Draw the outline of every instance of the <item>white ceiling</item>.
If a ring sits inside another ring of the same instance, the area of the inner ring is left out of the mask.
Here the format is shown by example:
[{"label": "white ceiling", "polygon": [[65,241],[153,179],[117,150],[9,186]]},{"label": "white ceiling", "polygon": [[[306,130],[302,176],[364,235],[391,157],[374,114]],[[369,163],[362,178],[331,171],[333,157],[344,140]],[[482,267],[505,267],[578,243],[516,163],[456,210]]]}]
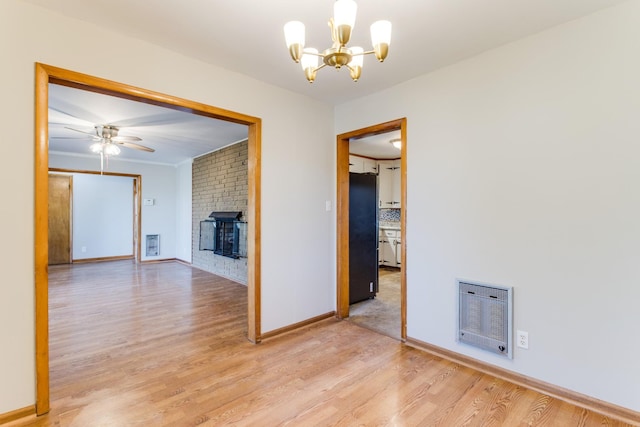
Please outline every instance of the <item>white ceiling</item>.
[{"label": "white ceiling", "polygon": [[384,89],[483,52],[604,8],[620,3],[624,0],[359,0],[356,24],[350,45],[370,48],[368,26],[377,19],[389,19],[393,25],[390,53],[386,61],[380,65],[372,56],[366,57],[361,80],[352,83],[347,70],[319,70],[315,84],[307,82],[299,65],[291,60],[284,41],[283,26],[288,20],[302,20],[307,27],[307,45],[323,50],[331,44],[327,21],[332,15],[332,0],[226,0],[153,0],[43,0],[23,0],[81,20],[87,21],[167,48],[178,52],[329,103],[338,104]]},{"label": "white ceiling", "polygon": [[154,149],[153,153],[123,147],[119,158],[176,165],[184,161],[246,139],[248,135],[247,126],[214,119],[181,111],[54,84],[49,84],[49,150],[53,152],[73,153],[98,156],[89,152],[89,147],[94,141],[90,135],[84,135],[71,129],[95,134],[94,125],[114,125],[120,128],[119,136],[135,136],[143,139],[138,144]]},{"label": "white ceiling", "polygon": [[400,138],[400,130],[388,132],[358,139],[351,139],[349,145],[349,153],[376,159],[397,159],[401,157],[400,150],[396,148],[391,144],[391,140]]}]

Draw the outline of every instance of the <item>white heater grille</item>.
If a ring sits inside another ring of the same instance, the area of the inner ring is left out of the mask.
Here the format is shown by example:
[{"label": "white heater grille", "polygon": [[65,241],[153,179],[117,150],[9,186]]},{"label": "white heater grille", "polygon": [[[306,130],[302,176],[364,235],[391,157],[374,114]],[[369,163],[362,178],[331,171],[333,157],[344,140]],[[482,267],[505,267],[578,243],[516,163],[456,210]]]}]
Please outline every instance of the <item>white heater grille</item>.
[{"label": "white heater grille", "polygon": [[512,358],[512,288],[499,287],[491,285],[473,283],[458,280],[459,296],[459,307],[458,340],[462,342],[499,354]]},{"label": "white heater grille", "polygon": [[158,233],[153,235],[146,235],[146,250],[145,255],[149,257],[150,256],[158,256],[159,254],[159,237]]}]

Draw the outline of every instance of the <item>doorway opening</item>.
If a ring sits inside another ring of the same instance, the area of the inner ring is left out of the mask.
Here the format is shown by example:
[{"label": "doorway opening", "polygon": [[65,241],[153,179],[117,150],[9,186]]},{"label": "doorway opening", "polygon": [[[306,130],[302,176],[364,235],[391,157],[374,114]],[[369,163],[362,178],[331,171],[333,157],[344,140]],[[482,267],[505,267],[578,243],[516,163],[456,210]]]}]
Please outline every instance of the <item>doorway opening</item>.
[{"label": "doorway opening", "polygon": [[[141,217],[140,189],[142,180],[140,175],[56,168],[49,168],[49,210],[48,215],[49,233],[49,265],[128,259],[140,261],[141,245],[140,227]],[[99,176],[108,176],[109,180],[92,178]],[[62,204],[56,211],[52,211],[52,206]],[[55,181],[61,181],[57,186],[51,185]],[[100,221],[100,227],[95,227],[96,221]]]},{"label": "doorway opening", "polygon": [[48,244],[48,187],[49,183],[48,156],[49,141],[48,134],[48,120],[49,84],[52,83],[189,112],[200,115],[248,126],[248,189],[247,232],[248,273],[247,282],[247,338],[254,343],[261,341],[260,320],[260,210],[261,118],[254,117],[187,100],[43,64],[36,63],[35,102],[35,239],[34,244],[35,266],[35,319],[36,399],[36,414],[41,415],[47,413],[50,407],[49,383]]},{"label": "doorway opening", "polygon": [[[390,135],[397,134],[401,143],[399,161],[399,193],[398,208],[394,213],[398,218],[398,225],[394,239],[394,266],[389,272],[399,273],[395,276],[399,281],[399,321],[397,325],[397,332],[390,335],[406,340],[406,252],[405,248],[406,220],[406,161],[406,118],[392,121],[344,133],[337,136],[337,280],[337,297],[338,317],[344,319],[350,317],[350,308],[353,301],[350,297],[351,266],[350,247],[350,232],[351,228],[350,219],[350,178],[352,174],[349,169],[349,163],[350,143],[383,134]],[[385,280],[389,279],[386,265],[380,265],[380,257],[376,256],[377,265],[382,273],[376,278],[376,286],[378,278]]]}]

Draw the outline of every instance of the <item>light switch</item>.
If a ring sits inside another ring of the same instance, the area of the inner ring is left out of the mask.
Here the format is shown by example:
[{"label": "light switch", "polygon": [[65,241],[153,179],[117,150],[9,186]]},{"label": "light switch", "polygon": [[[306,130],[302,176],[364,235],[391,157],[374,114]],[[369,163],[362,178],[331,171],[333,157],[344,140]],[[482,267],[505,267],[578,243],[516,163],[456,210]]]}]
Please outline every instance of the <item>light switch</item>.
[{"label": "light switch", "polygon": [[154,204],[154,199],[152,198],[147,198],[143,199],[143,205],[146,206],[153,206]]}]

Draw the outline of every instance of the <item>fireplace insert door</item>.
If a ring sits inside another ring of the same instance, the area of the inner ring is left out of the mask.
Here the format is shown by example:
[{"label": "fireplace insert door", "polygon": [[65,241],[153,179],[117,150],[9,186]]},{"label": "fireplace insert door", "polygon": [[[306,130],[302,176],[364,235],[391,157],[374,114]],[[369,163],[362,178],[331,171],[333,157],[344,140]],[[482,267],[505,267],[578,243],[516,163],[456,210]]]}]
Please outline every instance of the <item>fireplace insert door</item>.
[{"label": "fireplace insert door", "polygon": [[234,221],[217,221],[218,223],[215,245],[216,249],[214,253],[221,255],[230,257],[234,257],[234,228]]},{"label": "fireplace insert door", "polygon": [[223,212],[213,212],[209,215],[209,219],[200,222],[200,250],[206,250],[213,251],[215,254],[237,259],[246,257],[246,222],[240,221],[241,211],[233,212],[225,211]]}]

